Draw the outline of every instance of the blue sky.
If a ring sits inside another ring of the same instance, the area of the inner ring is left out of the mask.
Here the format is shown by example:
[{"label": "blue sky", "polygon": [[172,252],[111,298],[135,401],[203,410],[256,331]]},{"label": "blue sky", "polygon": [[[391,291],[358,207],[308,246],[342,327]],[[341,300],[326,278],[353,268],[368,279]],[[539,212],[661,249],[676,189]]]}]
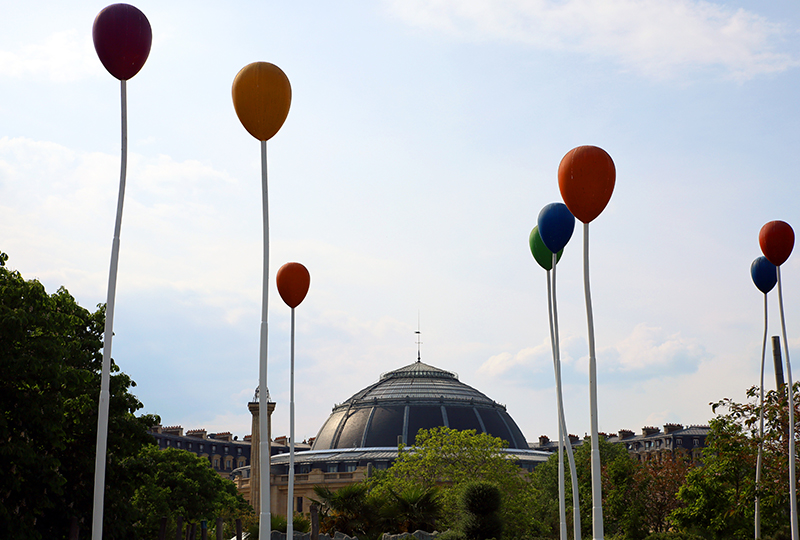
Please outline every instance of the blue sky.
[{"label": "blue sky", "polygon": [[[280,65],[291,81],[294,99],[284,128],[268,143],[271,244],[268,386],[277,405],[273,434],[288,432],[289,311],[275,291],[274,274],[285,261],[302,261],[312,274],[311,290],[297,312],[297,437],[313,437],[333,407],[386,372],[416,360],[415,331],[420,320],[423,361],[459,373],[460,379],[506,405],[529,440],[556,433],[554,386],[548,336],[545,275],[528,252],[527,238],[542,205],[560,200],[555,172],[563,155],[578,144],[604,147],[617,164],[617,183],[608,208],[591,224],[590,261],[599,375],[599,430],[609,432],[671,422],[702,424],[712,417],[709,402],[728,397],[743,400],[745,389],[758,382],[764,299],[749,279],[749,264],[760,254],[757,238],[761,225],[776,218],[798,224],[800,9],[795,2],[701,2],[686,0],[400,0],[364,2],[137,2],[154,29],[151,55],[141,72],[128,82],[129,168],[122,232],[113,357],[138,384],[135,393],[165,424],[249,434],[248,402],[257,383],[262,260],[259,144],[241,126],[231,106],[231,82],[240,68],[256,60]],[[0,27],[0,248],[10,255],[9,266],[43,282],[51,293],[63,284],[87,309],[105,301],[119,170],[119,82],[103,70],[91,43],[91,25],[104,2],[6,4]],[[558,293],[568,429],[580,435],[589,431],[587,353],[580,228],[558,266]],[[792,256],[782,268],[788,334],[794,357],[800,342],[800,261]],[[770,336],[780,333],[775,292],[770,295]]]}]

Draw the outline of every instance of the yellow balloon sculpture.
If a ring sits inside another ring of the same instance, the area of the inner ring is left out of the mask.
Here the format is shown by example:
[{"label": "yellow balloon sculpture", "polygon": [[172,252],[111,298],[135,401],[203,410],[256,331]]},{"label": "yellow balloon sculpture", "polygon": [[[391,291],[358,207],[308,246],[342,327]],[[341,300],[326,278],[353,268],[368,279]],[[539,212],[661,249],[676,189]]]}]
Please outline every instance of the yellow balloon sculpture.
[{"label": "yellow balloon sculpture", "polygon": [[235,78],[232,87],[232,95],[234,107],[237,115],[246,130],[257,139],[261,141],[267,141],[277,133],[284,123],[289,111],[291,100],[291,87],[288,79],[283,71],[273,64],[266,62],[254,62],[241,69]]}]

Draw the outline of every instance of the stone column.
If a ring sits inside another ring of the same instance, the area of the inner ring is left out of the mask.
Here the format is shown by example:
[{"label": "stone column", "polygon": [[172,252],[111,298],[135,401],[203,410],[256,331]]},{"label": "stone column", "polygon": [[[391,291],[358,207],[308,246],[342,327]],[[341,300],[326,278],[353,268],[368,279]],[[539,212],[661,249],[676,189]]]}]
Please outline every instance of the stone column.
[{"label": "stone column", "polygon": [[[253,508],[256,515],[260,514],[260,451],[259,406],[259,402],[248,402],[248,408],[252,414],[251,437],[250,470],[250,503]],[[275,408],[275,402],[267,402],[268,418],[267,423],[268,429],[267,438],[271,442],[271,416]]]}]

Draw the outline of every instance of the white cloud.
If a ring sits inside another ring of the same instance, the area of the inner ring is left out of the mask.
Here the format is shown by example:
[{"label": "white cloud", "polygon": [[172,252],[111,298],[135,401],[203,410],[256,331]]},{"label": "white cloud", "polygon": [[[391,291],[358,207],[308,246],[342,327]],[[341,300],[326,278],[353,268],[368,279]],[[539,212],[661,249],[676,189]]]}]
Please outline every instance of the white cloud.
[{"label": "white cloud", "polygon": [[550,354],[550,349],[549,345],[540,345],[538,346],[525,348],[513,354],[508,352],[503,352],[490,357],[478,369],[479,374],[487,375],[493,377],[505,374],[511,369],[517,366],[532,366],[537,359],[541,356]]},{"label": "white cloud", "polygon": [[630,373],[642,372],[652,376],[654,371],[662,370],[672,374],[683,371],[695,371],[700,362],[706,355],[704,349],[694,341],[683,338],[679,333],[669,335],[661,328],[648,326],[641,322],[634,329],[630,335],[621,341],[612,349],[601,353],[606,369],[617,372]]},{"label": "white cloud", "polygon": [[21,47],[15,51],[0,51],[0,75],[9,77],[20,78],[31,75],[45,77],[56,82],[69,82],[78,80],[87,76],[101,74],[103,69],[94,51],[91,37],[73,30],[57,32],[46,38],[42,43],[30,44]]},{"label": "white cloud", "polygon": [[719,69],[732,78],[745,80],[761,74],[779,72],[798,65],[798,60],[778,48],[787,30],[784,26],[754,13],[709,2],[690,0],[570,0],[556,2],[550,0],[393,0],[391,10],[410,24],[432,28],[468,39],[496,39],[516,41],[547,50],[567,51],[614,59],[625,68],[634,70],[656,79],[666,78],[701,68]]}]

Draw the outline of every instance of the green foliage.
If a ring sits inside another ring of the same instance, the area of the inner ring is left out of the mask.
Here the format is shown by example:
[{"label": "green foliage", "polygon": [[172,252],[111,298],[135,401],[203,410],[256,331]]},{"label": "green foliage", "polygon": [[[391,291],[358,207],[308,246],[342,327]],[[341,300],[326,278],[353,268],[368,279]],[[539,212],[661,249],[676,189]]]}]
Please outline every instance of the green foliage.
[{"label": "green foliage", "polygon": [[461,505],[462,511],[477,515],[487,515],[498,511],[501,506],[501,495],[497,486],[487,482],[470,482],[464,486],[461,497]]},{"label": "green foliage", "polygon": [[648,535],[644,540],[702,540],[702,537],[690,533],[682,532],[659,532]]},{"label": "green foliage", "polygon": [[162,451],[154,446],[147,446],[142,449],[138,456],[126,460],[124,466],[129,477],[135,479],[136,488],[131,499],[133,509],[138,517],[135,527],[139,537],[151,537],[157,535],[161,516],[182,516],[186,522],[212,521],[221,516],[226,522],[249,515],[253,511],[239,493],[234,483],[221,477],[211,468],[208,460],[187,451],[170,448]]},{"label": "green foliage", "polygon": [[[293,518],[293,530],[296,532],[305,533],[310,532],[311,523],[310,519],[301,514],[294,513]],[[271,530],[283,533],[287,533],[288,526],[287,517],[282,514],[271,514]],[[258,522],[247,531],[252,535],[256,537],[258,536]]]},{"label": "green foliage", "polygon": [[436,523],[440,519],[443,507],[439,490],[435,488],[419,486],[410,486],[398,493],[387,487],[389,497],[385,504],[383,513],[388,531],[413,533],[418,530],[433,532],[436,528]]},{"label": "green foliage", "polygon": [[[63,287],[50,296],[36,279],[27,281],[3,264],[0,268],[0,361],[4,371],[0,384],[0,456],[5,468],[0,476],[0,538],[20,539],[67,538],[72,517],[76,517],[83,532],[91,529],[98,405],[105,311],[102,305],[93,313],[81,307]],[[208,465],[208,461],[187,452],[175,450],[159,451],[147,429],[161,420],[155,415],[134,416],[143,405],[129,390],[136,384],[112,362],[111,371],[104,520],[103,530],[105,538],[128,539],[156,536],[162,516],[180,514],[190,521],[223,517],[227,522],[251,511],[231,481],[223,480]]]},{"label": "green foliage", "polygon": [[503,452],[507,445],[503,440],[484,433],[479,434],[472,430],[461,431],[440,427],[428,430],[419,430],[413,447],[402,447],[397,460],[384,474],[376,476],[372,481],[377,491],[391,489],[396,492],[401,492],[413,486],[440,486],[443,515],[437,523],[439,529],[454,528],[459,511],[458,499],[461,488],[468,483],[480,479],[497,485],[504,501],[501,513],[509,538],[524,537],[538,527],[535,516],[525,509],[530,499],[526,477],[513,459]]},{"label": "green foliage", "polygon": [[385,515],[386,499],[372,490],[370,485],[366,483],[356,483],[347,485],[334,492],[326,486],[315,486],[314,490],[318,499],[314,501],[320,506],[320,532],[329,533],[340,532],[349,536],[357,536],[362,540],[378,538],[384,531],[386,524]]},{"label": "green foliage", "polygon": [[[5,266],[6,255],[0,269],[0,361],[4,372],[0,383],[0,455],[4,468],[0,481],[0,537],[20,539],[59,538],[67,535],[71,517],[77,517],[84,530],[91,523],[98,400],[102,359],[102,338],[105,311],[102,306],[93,313],[81,307],[63,287],[50,296],[36,279],[27,281],[18,273]],[[143,406],[128,390],[136,384],[113,364],[110,388],[107,481],[104,530],[108,537],[123,538],[129,524],[131,483],[122,471],[121,462],[152,442],[146,428],[159,422],[158,417],[150,415],[137,417],[133,414]]]},{"label": "green foliage", "polygon": [[503,522],[499,512],[501,505],[501,495],[499,489],[493,484],[483,481],[477,481],[466,484],[462,489],[460,499],[460,507],[459,528],[467,540],[477,540],[500,539],[502,534]]},{"label": "green foliage", "polygon": [[753,387],[747,391],[749,402],[739,404],[728,398],[712,404],[712,410],[718,415],[710,423],[711,428],[703,454],[703,466],[690,471],[678,495],[685,506],[673,512],[672,519],[684,529],[697,531],[705,537],[719,539],[749,538],[753,537],[755,499],[756,495],[755,474],[759,441],[763,444],[762,481],[759,493],[760,499],[762,537],[781,535],[788,520],[789,507],[788,466],[789,461],[788,446],[785,436],[788,413],[788,402],[785,392],[768,392],[765,396],[764,410],[765,424],[763,439],[759,439],[758,427],[759,423],[758,387]]}]

